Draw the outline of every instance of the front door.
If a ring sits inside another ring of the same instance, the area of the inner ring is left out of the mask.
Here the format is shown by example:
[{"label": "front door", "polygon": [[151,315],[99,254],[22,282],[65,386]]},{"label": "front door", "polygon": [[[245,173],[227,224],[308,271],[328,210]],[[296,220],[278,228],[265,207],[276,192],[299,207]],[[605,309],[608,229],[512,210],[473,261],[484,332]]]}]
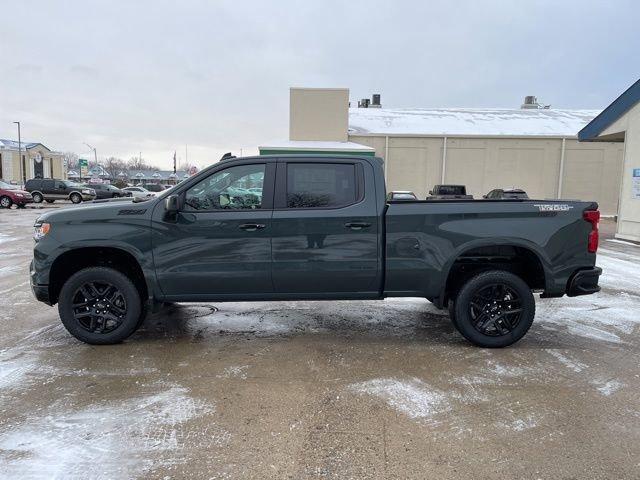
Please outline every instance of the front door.
[{"label": "front door", "polygon": [[373,176],[369,165],[355,160],[329,160],[325,163],[301,161],[279,162],[273,225],[272,249],[274,290],[278,294],[292,294],[301,296],[328,295],[351,297],[376,297],[381,286],[379,238],[379,229]]},{"label": "front door", "polygon": [[164,294],[186,299],[209,298],[248,294],[270,294],[273,290],[271,276],[271,223],[275,164],[255,163],[235,164],[218,170],[185,191],[179,192],[181,208],[175,218],[165,218],[163,205],[158,205],[154,214],[153,237],[154,259],[158,282]]}]

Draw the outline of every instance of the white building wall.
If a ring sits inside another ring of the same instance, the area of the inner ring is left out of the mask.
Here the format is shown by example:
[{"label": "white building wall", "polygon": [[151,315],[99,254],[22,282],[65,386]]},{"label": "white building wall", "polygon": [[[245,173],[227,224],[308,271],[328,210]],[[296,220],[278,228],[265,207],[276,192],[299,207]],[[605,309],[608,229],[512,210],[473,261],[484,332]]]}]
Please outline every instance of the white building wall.
[{"label": "white building wall", "polygon": [[[618,208],[618,195],[623,154],[622,144],[616,143],[579,143],[573,138],[564,139],[564,160],[562,152],[563,138],[447,138],[445,155],[443,137],[351,135],[348,140],[376,148],[376,155],[385,159],[385,167],[388,190],[411,190],[421,198],[425,198],[433,185],[441,183],[444,163],[444,183],[464,184],[471,195],[480,198],[494,188],[513,187],[523,188],[532,198],[545,199],[563,198],[598,201],[602,215],[616,215]],[[563,173],[562,182],[559,176],[562,169]],[[561,160],[564,164],[561,170]]]}]

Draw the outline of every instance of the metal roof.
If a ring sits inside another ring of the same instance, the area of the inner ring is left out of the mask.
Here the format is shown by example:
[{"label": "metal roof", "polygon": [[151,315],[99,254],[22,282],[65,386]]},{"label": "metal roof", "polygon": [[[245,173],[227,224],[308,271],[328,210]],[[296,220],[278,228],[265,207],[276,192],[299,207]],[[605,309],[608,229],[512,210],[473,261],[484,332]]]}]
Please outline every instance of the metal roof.
[{"label": "metal roof", "polygon": [[588,141],[593,140],[640,101],[640,78],[617,98],[577,134],[580,141]]}]

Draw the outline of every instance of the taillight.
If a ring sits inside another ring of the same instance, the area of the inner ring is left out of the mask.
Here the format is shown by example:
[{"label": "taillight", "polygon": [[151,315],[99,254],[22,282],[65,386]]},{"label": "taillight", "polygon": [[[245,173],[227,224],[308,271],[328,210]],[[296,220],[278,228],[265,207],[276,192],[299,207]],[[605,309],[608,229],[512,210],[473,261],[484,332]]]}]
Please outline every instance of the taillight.
[{"label": "taillight", "polygon": [[588,236],[588,253],[596,253],[598,248],[599,238],[599,232],[598,227],[600,216],[600,212],[597,210],[588,210],[583,213],[583,219],[591,224],[592,229]]}]

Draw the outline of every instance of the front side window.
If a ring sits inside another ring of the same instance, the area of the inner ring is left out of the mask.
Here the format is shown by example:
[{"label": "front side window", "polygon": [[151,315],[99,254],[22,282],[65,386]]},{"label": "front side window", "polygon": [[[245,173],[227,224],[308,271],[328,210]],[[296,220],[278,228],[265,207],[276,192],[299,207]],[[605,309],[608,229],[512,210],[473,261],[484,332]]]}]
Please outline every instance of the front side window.
[{"label": "front side window", "polygon": [[257,164],[253,165],[242,165],[230,167],[212,174],[185,192],[184,210],[237,210],[258,209],[262,208],[262,196],[265,171],[265,164]]},{"label": "front side window", "polygon": [[355,164],[288,163],[287,168],[287,208],[334,208],[346,206],[356,202],[356,185]]}]

